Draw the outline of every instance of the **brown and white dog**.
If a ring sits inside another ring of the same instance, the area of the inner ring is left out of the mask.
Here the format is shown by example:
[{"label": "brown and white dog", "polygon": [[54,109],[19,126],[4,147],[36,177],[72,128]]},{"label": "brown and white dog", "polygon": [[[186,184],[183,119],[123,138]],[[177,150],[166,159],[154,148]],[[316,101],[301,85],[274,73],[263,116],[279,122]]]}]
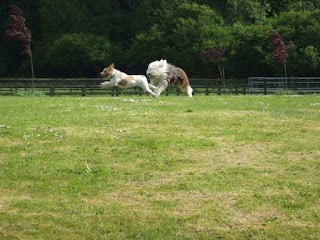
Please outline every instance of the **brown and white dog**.
[{"label": "brown and white dog", "polygon": [[107,88],[110,87],[117,86],[120,88],[128,88],[138,86],[136,87],[141,87],[144,91],[149,93],[153,96],[156,96],[154,92],[149,88],[149,85],[146,76],[142,75],[127,75],[127,74],[116,69],[115,68],[114,64],[113,63],[111,64],[105,68],[103,70],[100,74],[103,78],[105,80],[107,80],[99,85],[103,88]]},{"label": "brown and white dog", "polygon": [[184,91],[188,96],[192,98],[192,94],[193,90],[190,85],[187,75],[184,70],[169,63],[165,60],[161,59],[162,60],[157,60],[150,63],[146,72],[147,76],[150,80],[150,84],[152,89],[155,93],[157,98],[170,84],[174,85]]}]

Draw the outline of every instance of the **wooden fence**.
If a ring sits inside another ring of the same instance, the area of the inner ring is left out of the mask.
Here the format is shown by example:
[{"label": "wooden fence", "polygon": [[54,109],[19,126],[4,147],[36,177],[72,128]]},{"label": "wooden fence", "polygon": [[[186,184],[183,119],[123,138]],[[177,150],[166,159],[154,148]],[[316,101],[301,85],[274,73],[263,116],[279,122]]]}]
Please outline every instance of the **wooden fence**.
[{"label": "wooden fence", "polygon": [[288,78],[262,77],[249,77],[248,80],[248,86],[249,94],[266,94],[264,95],[280,92],[278,93],[284,92],[291,91],[298,94],[313,94],[320,93],[320,77],[292,77]]},{"label": "wooden fence", "polygon": [[[57,95],[80,95],[84,96],[89,95],[107,95],[116,96],[124,94],[126,95],[135,94],[143,95],[144,94],[141,88],[135,87],[136,88],[120,89],[116,87],[108,88],[100,88],[99,84],[104,81],[100,78],[36,78],[34,81],[34,86],[36,91],[40,91],[48,95],[54,96]],[[205,95],[214,94],[246,94],[248,91],[248,86],[247,79],[240,80],[238,79],[219,80],[213,79],[190,79],[190,84],[194,90],[194,94],[207,94]],[[16,95],[25,91],[31,91],[33,87],[31,78],[0,78],[0,95]],[[172,86],[170,86],[165,93],[166,95],[173,94],[179,95],[184,93]]]},{"label": "wooden fence", "polygon": [[[320,77],[306,78],[287,78],[253,77],[246,79],[228,79],[224,80],[218,79],[190,79],[190,84],[194,90],[194,94],[206,94],[204,95],[215,94],[219,95],[226,94],[232,94],[236,95],[241,94],[270,94],[283,91],[293,91],[302,94],[307,94],[320,93]],[[40,91],[50,96],[61,95],[80,95],[84,96],[89,95],[110,95],[112,96],[136,94],[140,95],[144,94],[141,88],[120,89],[116,87],[105,89],[100,88],[99,84],[104,81],[100,78],[36,78],[34,81],[34,86],[36,91]],[[0,95],[16,95],[33,89],[32,78],[0,78]],[[174,87],[170,86],[165,93],[166,95],[173,94],[179,95],[184,93]]]}]

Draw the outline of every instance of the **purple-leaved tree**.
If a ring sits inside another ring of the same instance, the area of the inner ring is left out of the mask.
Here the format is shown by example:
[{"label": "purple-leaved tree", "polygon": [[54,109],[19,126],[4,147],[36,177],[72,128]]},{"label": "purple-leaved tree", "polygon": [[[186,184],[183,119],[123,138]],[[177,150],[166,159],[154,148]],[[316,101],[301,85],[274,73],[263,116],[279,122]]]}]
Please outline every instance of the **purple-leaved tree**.
[{"label": "purple-leaved tree", "polygon": [[221,48],[216,49],[212,48],[209,48],[207,49],[201,53],[201,57],[206,60],[213,62],[217,62],[218,64],[219,71],[221,79],[225,79],[225,76],[224,67],[221,67],[221,60],[225,52],[225,49]]},{"label": "purple-leaved tree", "polygon": [[34,89],[34,72],[32,55],[31,46],[31,31],[26,27],[25,23],[25,19],[22,15],[22,11],[18,6],[14,5],[10,5],[9,7],[10,13],[10,23],[8,26],[7,30],[5,32],[6,39],[18,41],[21,45],[21,54],[25,55],[23,54],[29,55],[31,64],[32,81],[33,91]]},{"label": "purple-leaved tree", "polygon": [[272,57],[276,63],[281,64],[284,66],[284,70],[285,78],[286,90],[287,88],[287,60],[289,56],[289,49],[293,47],[294,47],[294,45],[292,41],[289,41],[286,45],[285,42],[284,42],[280,33],[276,31],[273,31],[273,34],[271,40],[272,44],[274,49],[272,53]]}]

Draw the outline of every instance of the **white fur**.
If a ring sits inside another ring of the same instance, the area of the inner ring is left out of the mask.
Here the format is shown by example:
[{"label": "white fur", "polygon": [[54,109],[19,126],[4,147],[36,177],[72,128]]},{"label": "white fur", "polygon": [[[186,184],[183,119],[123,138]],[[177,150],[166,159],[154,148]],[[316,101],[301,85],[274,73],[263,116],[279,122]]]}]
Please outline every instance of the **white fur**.
[{"label": "white fur", "polygon": [[158,82],[164,81],[167,79],[168,65],[167,60],[166,60],[160,59],[162,60],[157,60],[150,63],[146,72],[148,77],[150,78],[150,84],[154,86],[156,86],[160,83]]},{"label": "white fur", "polygon": [[[148,66],[146,73],[148,77],[150,80],[150,86],[155,93],[157,98],[169,85],[171,81],[168,79],[169,69],[169,65],[174,66],[170,64],[164,59],[160,59],[162,60],[157,60],[150,63]],[[185,91],[188,96],[192,98],[192,94],[193,90],[190,86],[187,86],[186,89],[181,88],[182,91]]]},{"label": "white fur", "polygon": [[147,80],[146,76],[142,75],[129,75],[116,69],[115,69],[113,64],[111,64],[111,65],[104,69],[100,74],[106,81],[99,85],[103,88],[107,88],[111,87],[116,86],[120,88],[128,88],[138,86],[136,87],[141,87],[144,91],[149,93],[153,96],[156,96],[154,92],[149,88],[148,80]]}]

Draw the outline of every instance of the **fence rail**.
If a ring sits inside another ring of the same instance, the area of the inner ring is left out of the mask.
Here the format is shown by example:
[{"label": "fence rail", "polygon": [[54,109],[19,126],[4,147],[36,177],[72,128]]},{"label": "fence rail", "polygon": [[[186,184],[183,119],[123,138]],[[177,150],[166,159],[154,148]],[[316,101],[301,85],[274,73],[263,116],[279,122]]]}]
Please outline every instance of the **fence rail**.
[{"label": "fence rail", "polygon": [[[190,84],[194,90],[194,94],[203,94],[207,95],[211,94],[215,94],[219,95],[224,94],[232,94],[236,95],[241,94],[270,94],[281,91],[293,91],[302,94],[320,93],[320,77],[307,78],[303,77],[297,78],[287,78],[255,77],[251,77],[247,79],[228,79],[224,80],[218,79],[190,79]],[[99,84],[104,81],[100,78],[36,78],[34,81],[35,90],[40,91],[48,95],[54,96],[57,95],[80,95],[84,96],[89,95],[106,95],[117,96],[123,94],[129,95],[132,94],[144,94],[141,88],[120,89],[116,87],[105,89],[100,88]],[[31,78],[0,78],[0,95],[13,95],[33,89],[33,83]],[[170,86],[165,93],[166,95],[173,94],[181,95],[182,94],[179,89]]]},{"label": "fence rail", "polygon": [[250,94],[270,94],[283,91],[292,91],[301,94],[311,94],[320,93],[320,77],[295,77],[285,78],[263,77],[249,77],[248,80],[248,88]]},{"label": "fence rail", "polygon": [[[34,81],[35,90],[44,92],[44,93],[52,96],[57,95],[72,95],[72,94],[85,96],[88,95],[106,95],[117,96],[123,94],[144,94],[142,90],[138,87],[126,89],[120,89],[116,87],[110,88],[100,88],[99,84],[104,81],[100,78],[36,78]],[[194,94],[207,94],[205,95],[214,94],[246,94],[248,91],[248,86],[247,79],[229,79],[223,81],[219,79],[190,79],[190,84],[194,90]],[[13,95],[23,91],[33,90],[32,78],[0,78],[0,95]],[[174,94],[178,95],[183,94],[180,90],[171,86],[165,91],[165,95]]]}]

